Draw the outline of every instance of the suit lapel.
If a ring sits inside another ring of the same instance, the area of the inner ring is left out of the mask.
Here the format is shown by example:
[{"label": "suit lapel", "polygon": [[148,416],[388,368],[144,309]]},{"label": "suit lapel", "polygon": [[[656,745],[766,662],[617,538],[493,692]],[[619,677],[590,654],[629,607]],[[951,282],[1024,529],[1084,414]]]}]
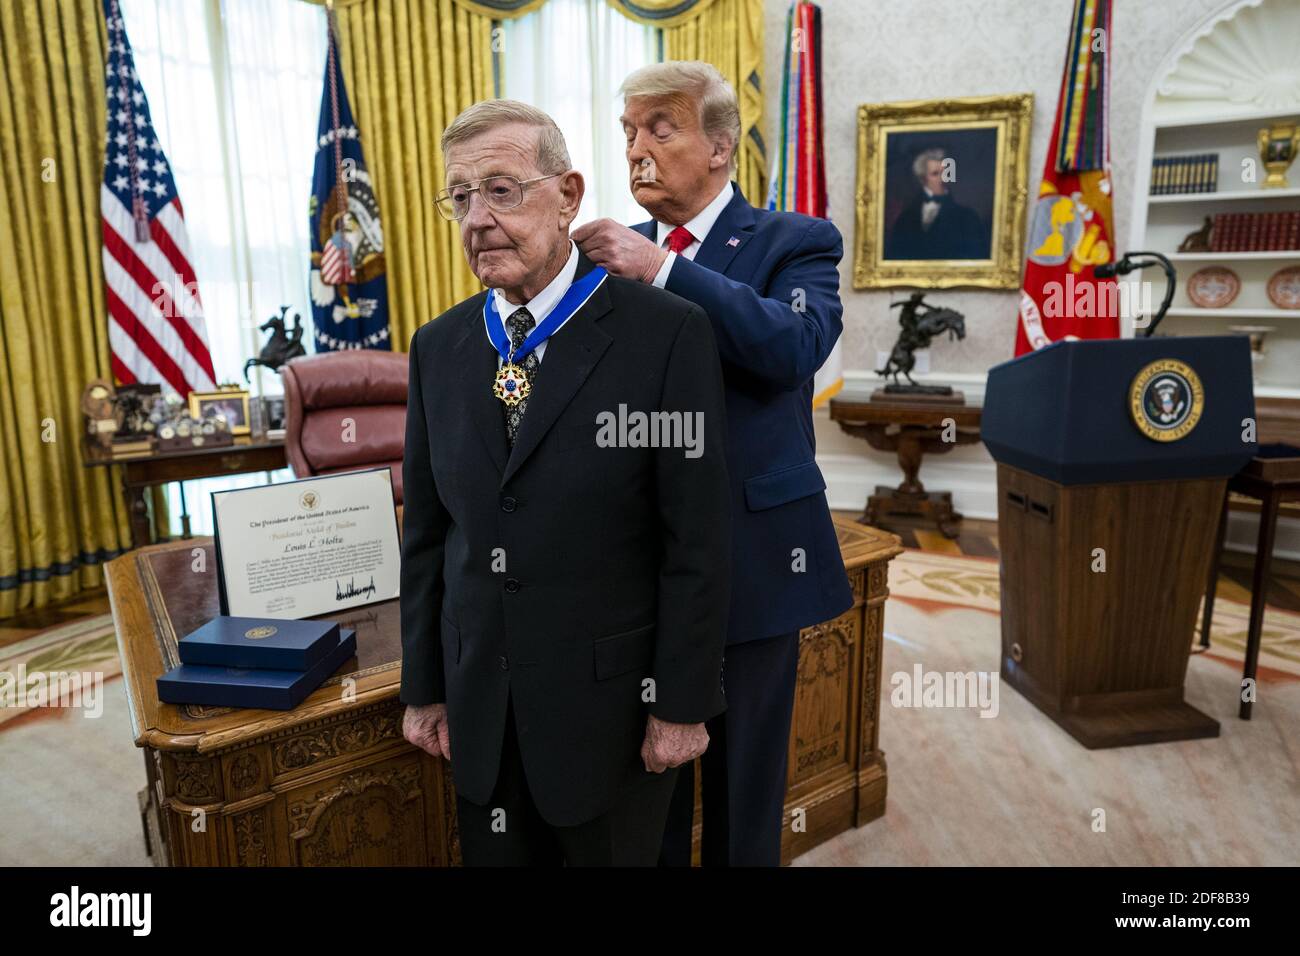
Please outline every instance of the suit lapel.
[{"label": "suit lapel", "polygon": [[454,394],[464,395],[470,417],[481,437],[498,473],[504,471],[507,462],[508,448],[501,402],[494,395],[492,389],[498,366],[498,354],[487,338],[480,300],[478,308],[471,310],[464,332],[455,347],[456,365],[461,382]]},{"label": "suit lapel", "polygon": [[[516,440],[507,460],[502,478],[502,486],[514,475],[533,452],[581,387],[611,342],[611,337],[596,326],[595,322],[612,308],[607,285],[602,283],[592,294],[584,306],[549,340],[532,388]],[[581,278],[594,266],[583,255],[575,279]],[[503,417],[497,408],[498,419]]]},{"label": "suit lapel", "polygon": [[727,268],[736,255],[752,236],[755,219],[754,211],[738,188],[733,183],[733,196],[702,242],[694,261],[716,273],[725,274]]}]

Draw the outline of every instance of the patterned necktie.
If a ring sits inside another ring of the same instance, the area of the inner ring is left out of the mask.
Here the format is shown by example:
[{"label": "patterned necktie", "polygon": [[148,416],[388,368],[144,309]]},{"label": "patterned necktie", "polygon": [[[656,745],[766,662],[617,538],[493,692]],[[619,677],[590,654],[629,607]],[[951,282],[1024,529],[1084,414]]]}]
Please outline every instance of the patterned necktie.
[{"label": "patterned necktie", "polygon": [[668,250],[679,255],[697,239],[685,226],[678,226],[667,237]]},{"label": "patterned necktie", "polygon": [[[526,308],[519,308],[506,319],[506,327],[509,335],[512,352],[518,350],[535,324],[533,316]],[[503,405],[508,443],[511,448],[514,444],[529,400],[525,398],[513,406]],[[536,373],[540,364],[534,348],[523,360],[515,363],[523,368],[532,386],[536,388]]]}]

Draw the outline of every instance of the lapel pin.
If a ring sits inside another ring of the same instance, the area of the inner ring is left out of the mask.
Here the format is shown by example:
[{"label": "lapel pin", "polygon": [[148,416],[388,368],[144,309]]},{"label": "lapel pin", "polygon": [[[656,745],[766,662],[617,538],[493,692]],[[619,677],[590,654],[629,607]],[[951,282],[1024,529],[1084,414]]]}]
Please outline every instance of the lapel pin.
[{"label": "lapel pin", "polygon": [[732,236],[727,241],[726,245],[729,247],[735,247],[739,246],[740,242],[739,238]]}]

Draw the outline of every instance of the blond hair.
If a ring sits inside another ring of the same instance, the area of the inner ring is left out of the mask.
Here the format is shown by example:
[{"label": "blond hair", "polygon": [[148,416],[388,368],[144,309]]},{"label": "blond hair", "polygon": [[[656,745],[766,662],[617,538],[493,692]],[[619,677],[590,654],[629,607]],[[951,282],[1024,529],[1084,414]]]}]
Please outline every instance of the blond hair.
[{"label": "blond hair", "polygon": [[716,67],[703,61],[670,61],[645,66],[634,71],[625,80],[619,90],[625,99],[642,96],[656,97],[683,96],[697,102],[702,130],[712,141],[724,136],[731,145],[730,165],[734,169],[737,164],[741,129],[739,103],[734,89]]},{"label": "blond hair", "polygon": [[441,148],[445,158],[450,148],[464,143],[499,126],[516,123],[538,129],[536,160],[537,169],[545,175],[569,171],[571,164],[566,143],[562,133],[552,118],[543,111],[520,101],[505,99],[479,101],[462,111],[444,131],[441,138]]}]

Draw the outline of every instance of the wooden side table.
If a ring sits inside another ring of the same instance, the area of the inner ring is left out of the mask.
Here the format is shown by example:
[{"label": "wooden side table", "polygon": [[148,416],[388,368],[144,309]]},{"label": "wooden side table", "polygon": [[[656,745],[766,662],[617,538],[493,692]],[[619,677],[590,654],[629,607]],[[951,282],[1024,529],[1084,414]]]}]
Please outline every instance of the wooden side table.
[{"label": "wooden side table", "polygon": [[[83,466],[88,467],[122,466],[122,490],[131,518],[132,548],[138,548],[152,543],[153,538],[145,496],[148,489],[154,485],[228,475],[277,470],[287,467],[283,438],[269,439],[262,435],[236,436],[232,445],[171,451],[152,451],[126,455],[115,455],[98,445],[83,439]],[[184,537],[188,537],[188,518],[186,518]]]},{"label": "wooden side table", "polygon": [[[1268,580],[1280,506],[1285,502],[1300,501],[1300,447],[1281,445],[1261,446],[1260,453],[1240,472],[1229,480],[1215,545],[1207,578],[1201,639],[1201,646],[1208,647],[1219,565],[1233,492],[1261,501],[1260,519],[1252,580],[1252,592],[1242,684],[1256,677]],[[1239,707],[1239,719],[1250,720],[1253,700],[1241,700]]]},{"label": "wooden side table", "polygon": [[961,515],[954,510],[950,491],[927,492],[918,476],[924,453],[942,454],[959,445],[978,442],[982,408],[967,405],[961,392],[950,396],[892,395],[878,389],[868,400],[837,398],[830,402],[830,415],[846,433],[866,440],[874,449],[896,452],[905,480],[895,488],[879,485],[869,497],[860,522],[885,528],[884,519],[891,515],[919,515],[932,520],[946,538],[957,538]]}]

